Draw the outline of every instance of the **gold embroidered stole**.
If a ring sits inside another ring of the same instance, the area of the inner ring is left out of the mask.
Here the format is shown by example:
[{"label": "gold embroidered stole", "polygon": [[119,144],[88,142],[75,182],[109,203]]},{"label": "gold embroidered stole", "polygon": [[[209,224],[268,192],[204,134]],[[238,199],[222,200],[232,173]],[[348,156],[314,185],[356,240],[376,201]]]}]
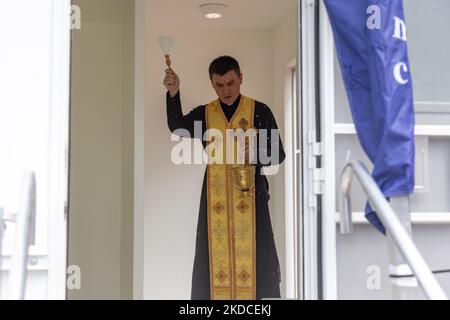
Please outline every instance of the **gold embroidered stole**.
[{"label": "gold embroidered stole", "polygon": [[[207,129],[216,129],[216,134],[220,132],[223,139],[218,143],[216,135],[206,134],[209,142],[214,142],[215,147],[206,150],[209,160],[217,156],[223,156],[222,164],[208,162],[207,169],[207,194],[208,228],[209,261],[210,271],[210,297],[214,300],[239,300],[243,299],[252,300],[256,299],[256,235],[255,206],[255,187],[247,194],[238,189],[235,179],[231,171],[233,164],[227,164],[226,157],[226,145],[227,129],[235,129],[242,128],[242,123],[247,124],[249,128],[253,128],[254,110],[255,103],[253,99],[241,95],[240,103],[229,123],[217,99],[206,106],[206,123]],[[236,142],[234,144],[234,158],[237,158]]]}]

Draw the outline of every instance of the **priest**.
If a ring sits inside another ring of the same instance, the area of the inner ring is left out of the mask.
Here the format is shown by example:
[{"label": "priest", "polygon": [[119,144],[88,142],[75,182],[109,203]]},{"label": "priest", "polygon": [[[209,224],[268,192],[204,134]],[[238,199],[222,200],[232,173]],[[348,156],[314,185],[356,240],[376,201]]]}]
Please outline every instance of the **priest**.
[{"label": "priest", "polygon": [[[215,137],[208,135],[211,129],[225,137],[230,130],[254,130],[258,133],[255,137],[256,142],[245,144],[245,167],[226,162],[214,161],[208,162],[203,181],[199,210],[195,254],[192,279],[191,298],[195,300],[217,299],[224,300],[280,298],[280,269],[270,217],[268,202],[270,197],[268,180],[261,170],[263,166],[280,164],[285,159],[285,155],[275,119],[269,107],[263,103],[241,94],[240,89],[243,79],[238,61],[231,56],[220,56],[209,65],[209,75],[212,86],[217,95],[217,99],[194,109],[187,114],[183,114],[179,89],[180,79],[171,67],[167,68],[164,83],[167,90],[166,98],[168,126],[171,132],[183,136],[200,138],[210,160],[216,151],[230,151],[228,139],[224,139],[219,147],[209,148]],[[199,137],[194,136],[199,125],[203,128]],[[236,147],[231,147],[234,154],[232,158],[236,161]],[[242,179],[249,188],[242,189]],[[253,170],[248,170],[250,164]],[[203,139],[204,135],[210,138]],[[238,175],[243,172],[243,176]]]}]

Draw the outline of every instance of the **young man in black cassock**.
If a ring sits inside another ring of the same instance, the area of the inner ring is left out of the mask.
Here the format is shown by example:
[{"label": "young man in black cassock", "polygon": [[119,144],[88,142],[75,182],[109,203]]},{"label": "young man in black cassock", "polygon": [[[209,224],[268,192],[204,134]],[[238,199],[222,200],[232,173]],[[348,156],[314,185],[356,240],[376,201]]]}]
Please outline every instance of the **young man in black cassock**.
[{"label": "young man in black cassock", "polygon": [[[284,161],[285,155],[275,119],[269,107],[263,103],[242,95],[240,89],[243,78],[238,62],[233,57],[223,56],[216,59],[210,64],[209,71],[210,79],[218,99],[207,104],[199,106],[183,116],[179,89],[180,79],[171,68],[167,69],[164,84],[168,91],[166,96],[168,125],[171,132],[183,136],[194,137],[196,123],[201,124],[202,132],[201,140],[205,149],[210,140],[204,141],[205,130],[218,128],[224,132],[228,129],[253,128],[258,132],[254,153],[249,152],[248,144],[245,149],[246,163],[255,164],[254,187],[250,192],[242,194],[235,186],[235,178],[231,164],[208,165],[203,181],[198,221],[191,296],[192,299],[256,299],[280,297],[280,268],[269,213],[269,186],[267,178],[261,171],[262,166],[276,165]],[[259,133],[266,131],[265,136]],[[262,154],[267,155],[263,160]]]}]

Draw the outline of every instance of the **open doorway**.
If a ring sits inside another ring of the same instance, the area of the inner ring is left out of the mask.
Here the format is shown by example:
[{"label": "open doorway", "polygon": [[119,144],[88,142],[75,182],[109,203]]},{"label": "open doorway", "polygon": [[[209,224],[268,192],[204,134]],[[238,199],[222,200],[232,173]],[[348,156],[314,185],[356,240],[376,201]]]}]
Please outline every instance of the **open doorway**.
[{"label": "open doorway", "polygon": [[[184,114],[199,106],[217,98],[208,77],[208,66],[213,59],[222,55],[231,55],[239,61],[244,77],[241,93],[263,102],[270,107],[278,125],[284,144],[287,136],[291,137],[292,133],[286,134],[285,104],[292,104],[292,96],[287,93],[288,87],[292,89],[292,83],[286,83],[286,72],[295,68],[298,44],[298,12],[296,0],[279,2],[269,1],[224,1],[229,8],[222,19],[207,20],[197,8],[205,1],[171,1],[147,0],[145,4],[145,80],[144,157],[144,165],[142,169],[144,177],[143,212],[136,211],[135,222],[135,236],[141,234],[140,243],[135,241],[134,245],[138,252],[134,259],[142,263],[142,270],[134,275],[136,283],[142,282],[141,295],[146,299],[189,299],[191,295],[191,286],[201,188],[205,165],[174,165],[171,160],[171,154],[174,144],[167,126],[166,105],[166,90],[162,84],[165,76],[164,56],[158,43],[158,38],[163,35],[171,35],[176,41],[171,51],[172,66],[180,78],[181,100]],[[286,259],[286,247],[292,249],[292,243],[287,247],[286,229],[285,164],[281,164],[276,175],[267,175],[270,187],[269,210],[281,272],[281,298],[295,298],[293,290],[286,287],[287,272],[295,272],[286,262],[293,263],[292,259]],[[287,159],[293,155],[287,153]]]}]

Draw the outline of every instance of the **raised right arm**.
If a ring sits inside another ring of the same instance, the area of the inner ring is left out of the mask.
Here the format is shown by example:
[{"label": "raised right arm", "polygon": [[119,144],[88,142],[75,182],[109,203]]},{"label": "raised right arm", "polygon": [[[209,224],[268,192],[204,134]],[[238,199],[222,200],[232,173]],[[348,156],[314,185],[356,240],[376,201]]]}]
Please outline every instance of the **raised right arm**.
[{"label": "raised right arm", "polygon": [[[200,106],[194,109],[186,115],[183,115],[181,102],[180,95],[179,90],[173,98],[168,91],[166,95],[167,117],[167,121],[169,129],[171,132],[180,136],[186,136],[185,131],[187,130],[189,133],[191,138],[203,138],[201,137],[195,137],[195,125],[200,126],[202,136],[205,130],[204,123],[205,106]],[[177,130],[179,129],[185,129],[183,130]]]}]

